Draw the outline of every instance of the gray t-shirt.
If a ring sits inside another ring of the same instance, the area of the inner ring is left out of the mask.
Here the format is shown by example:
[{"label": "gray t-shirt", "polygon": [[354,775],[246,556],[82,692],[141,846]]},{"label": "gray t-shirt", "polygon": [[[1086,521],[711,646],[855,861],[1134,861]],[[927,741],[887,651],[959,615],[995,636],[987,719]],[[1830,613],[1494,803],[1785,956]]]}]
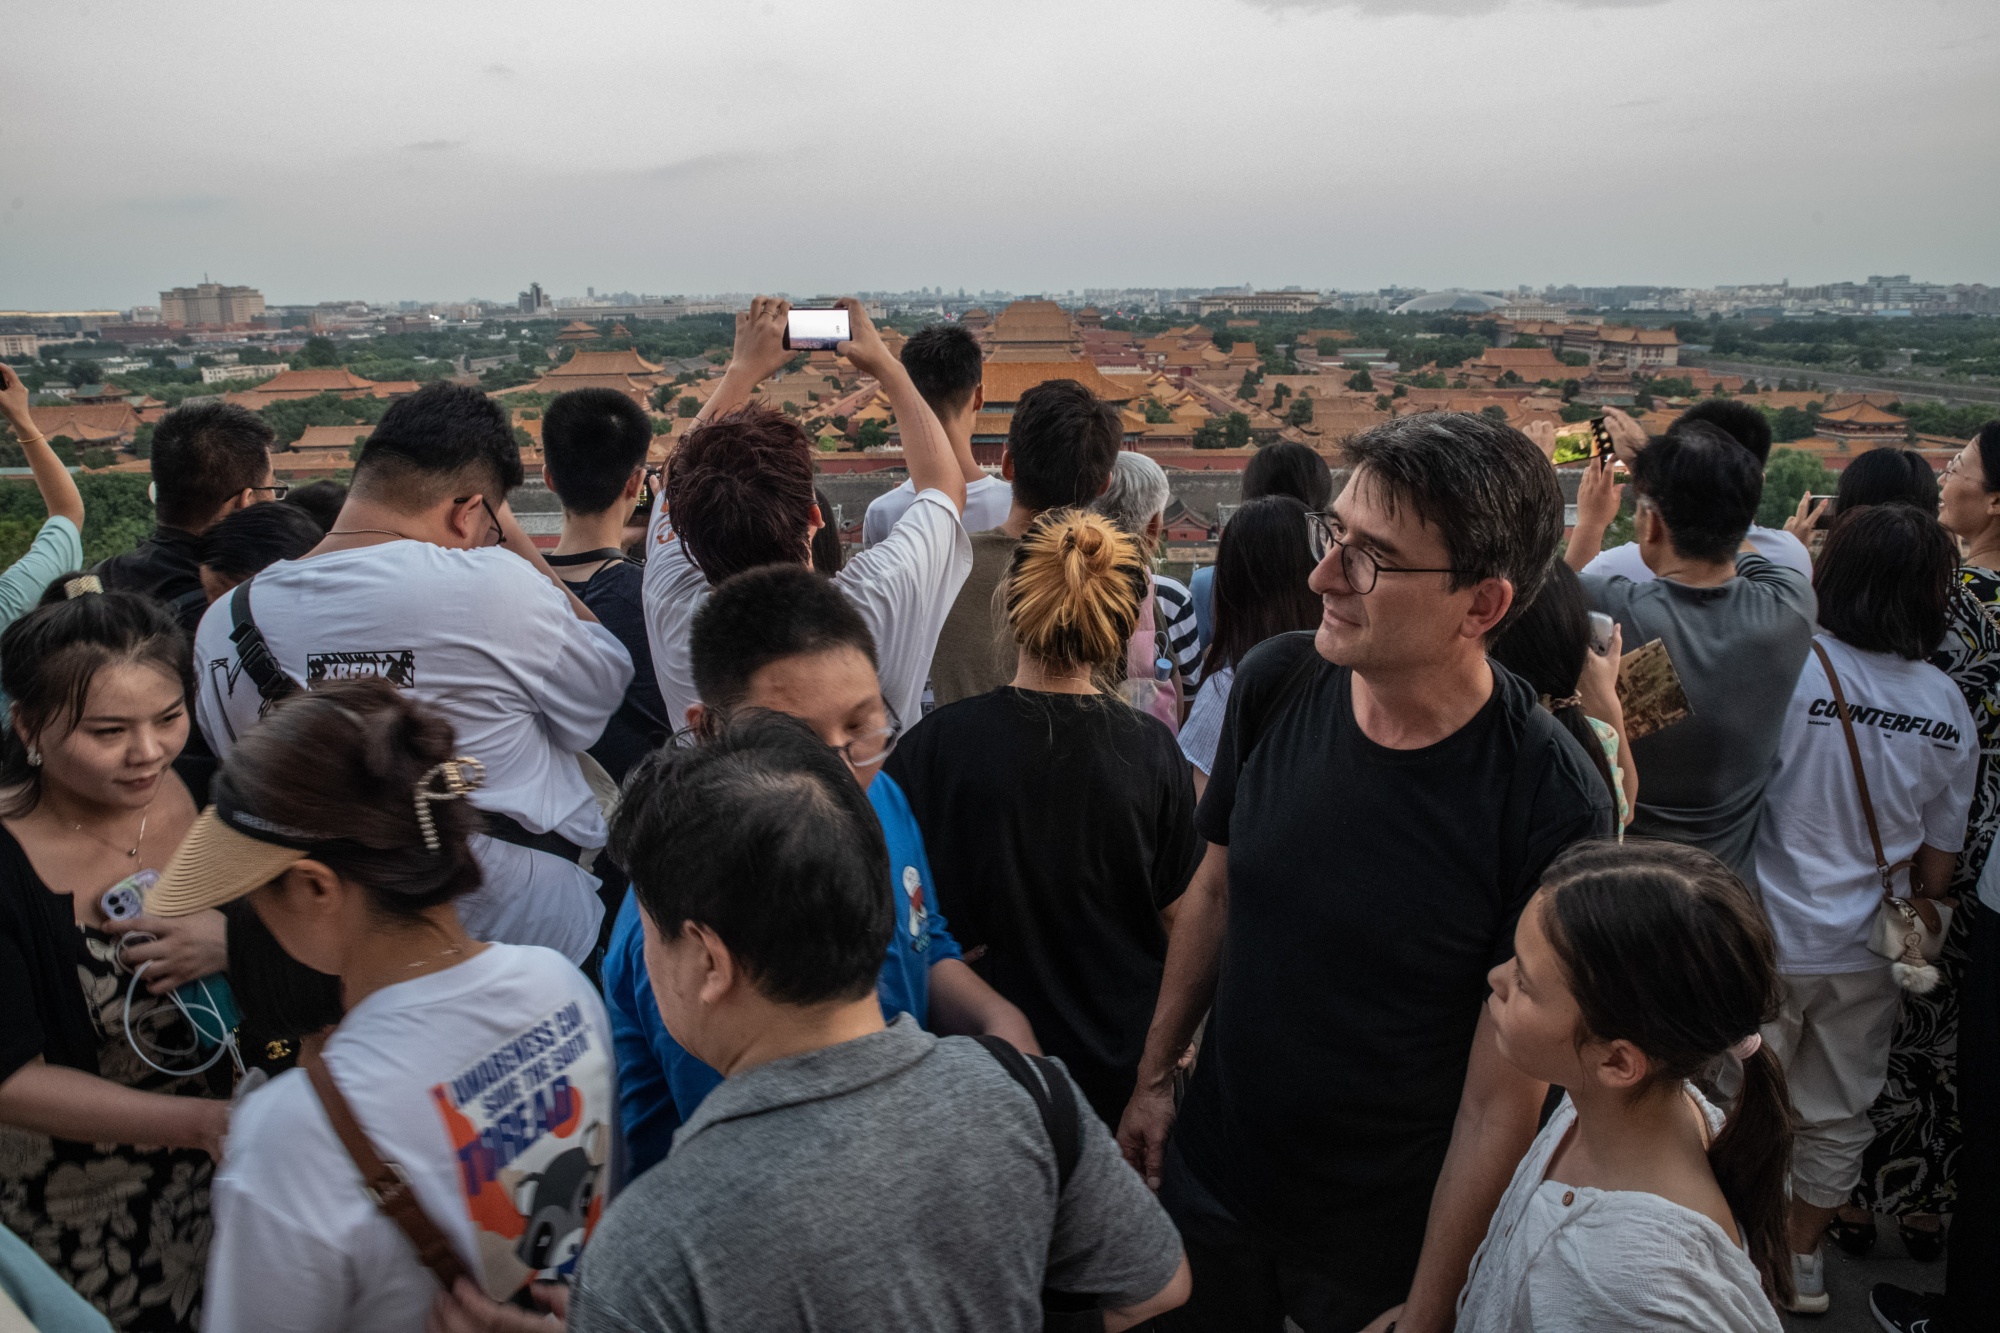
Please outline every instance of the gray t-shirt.
[{"label": "gray t-shirt", "polygon": [[1789,700],[1815,630],[1816,602],[1808,577],[1751,552],[1737,557],[1737,577],[1717,587],[1699,589],[1664,578],[1642,583],[1617,575],[1581,575],[1582,584],[1593,607],[1612,616],[1622,627],[1624,649],[1629,652],[1656,638],[1663,641],[1689,701],[1691,716],[1631,744],[1639,775],[1639,804],[1628,832],[1704,847],[1725,862],[1749,885],[1755,885],[1754,846],[1765,787],[1771,773]]},{"label": "gray t-shirt", "polygon": [[628,1187],[610,1207],[584,1253],[567,1315],[570,1333],[891,1329],[1039,1331],[1042,1287],[1094,1294],[1106,1308],[1138,1304],[1171,1282],[1182,1255],[1177,1231],[1077,1092],[1084,1141],[1076,1170],[1058,1198],[1055,1155],[1033,1101],[986,1050],[969,1038],[934,1038],[904,1014],[882,1032],[750,1069],[715,1089],[677,1134],[670,1155]]}]

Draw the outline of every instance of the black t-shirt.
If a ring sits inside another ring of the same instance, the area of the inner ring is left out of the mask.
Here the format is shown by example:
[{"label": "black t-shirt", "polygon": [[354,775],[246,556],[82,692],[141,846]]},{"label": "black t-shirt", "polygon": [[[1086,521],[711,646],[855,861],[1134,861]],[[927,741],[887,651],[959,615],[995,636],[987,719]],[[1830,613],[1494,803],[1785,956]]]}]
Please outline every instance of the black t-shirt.
[{"label": "black t-shirt", "polygon": [[198,554],[198,535],[159,523],[152,534],[129,551],[105,559],[92,569],[107,590],[141,593],[170,606],[184,595],[201,591]]},{"label": "black t-shirt", "polygon": [[973,965],[1000,993],[1022,1009],[1047,1052],[1061,1058],[1098,1113],[1114,1125],[1131,1095],[1167,952],[1159,911],[1183,892],[1201,855],[1190,770],[1168,728],[1114,697],[1033,692],[1004,687],[941,708],[914,727],[889,758],[888,770],[904,791],[922,832],[941,907],[962,947],[987,949]]},{"label": "black t-shirt", "polygon": [[1365,1271],[1401,1265],[1413,1273],[1431,1194],[1449,1142],[1490,966],[1511,956],[1513,925],[1549,860],[1568,843],[1612,833],[1611,794],[1581,748],[1539,705],[1531,688],[1495,663],[1493,697],[1458,733],[1420,750],[1392,750],[1369,741],[1353,717],[1350,671],[1320,659],[1309,631],[1266,640],[1239,666],[1197,828],[1229,851],[1228,917],[1215,1008],[1174,1139],[1188,1168],[1239,1220],[1323,1253],[1345,1254]]},{"label": "black t-shirt", "polygon": [[[669,719],[656,677],[647,637],[642,601],[643,565],[623,559],[608,561],[586,580],[566,583],[631,654],[635,671],[620,708],[608,721],[601,737],[588,751],[616,781],[622,782],[632,765],[671,736],[684,720]],[[560,578],[563,573],[562,565],[551,563]]]}]

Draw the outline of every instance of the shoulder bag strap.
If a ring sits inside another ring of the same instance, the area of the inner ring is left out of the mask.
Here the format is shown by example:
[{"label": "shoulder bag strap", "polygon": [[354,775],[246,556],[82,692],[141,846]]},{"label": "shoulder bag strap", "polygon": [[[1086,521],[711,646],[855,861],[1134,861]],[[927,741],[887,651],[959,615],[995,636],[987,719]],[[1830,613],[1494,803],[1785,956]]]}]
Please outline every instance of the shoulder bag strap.
[{"label": "shoulder bag strap", "polygon": [[1026,1056],[1003,1038],[988,1033],[974,1037],[1031,1096],[1054,1148],[1057,1161],[1059,1190],[1067,1185],[1080,1157],[1081,1145],[1081,1126],[1075,1099],[1068,1082],[1044,1061]]},{"label": "shoulder bag strap", "polygon": [[1822,644],[1815,638],[1811,645],[1829,680],[1857,784],[1862,808],[1871,841],[1877,869],[1885,897],[1894,898],[1892,879],[1894,868],[1887,861],[1851,716],[1838,675]]},{"label": "shoulder bag strap", "polygon": [[255,575],[236,586],[230,597],[231,641],[236,647],[242,669],[250,676],[267,705],[279,702],[300,691],[300,686],[283,671],[253,617],[250,604],[250,591]]},{"label": "shoulder bag strap", "polygon": [[362,1176],[365,1189],[380,1211],[397,1226],[415,1247],[420,1261],[434,1274],[444,1289],[450,1290],[459,1277],[471,1277],[445,1233],[423,1208],[401,1168],[379,1156],[318,1053],[300,1059],[338,1138]]}]

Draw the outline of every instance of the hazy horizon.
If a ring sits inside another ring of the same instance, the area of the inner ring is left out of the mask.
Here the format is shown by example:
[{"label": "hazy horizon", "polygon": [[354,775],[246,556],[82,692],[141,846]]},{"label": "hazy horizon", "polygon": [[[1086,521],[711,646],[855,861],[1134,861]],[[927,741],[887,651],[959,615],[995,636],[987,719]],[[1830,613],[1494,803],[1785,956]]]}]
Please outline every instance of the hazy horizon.
[{"label": "hazy horizon", "polygon": [[2000,146],[1986,89],[2000,41],[2000,6],[1969,0],[1057,0],[927,5],[914,0],[783,0],[737,5],[681,3],[350,5],[281,11],[239,0],[189,0],[172,8],[98,0],[9,14],[10,77],[0,88],[0,308],[125,308],[208,276],[261,289],[269,301],[506,299],[535,280],[552,293],[911,290],[1046,292],[1132,286],[1475,287],[1837,281],[1889,273],[2000,285]]}]

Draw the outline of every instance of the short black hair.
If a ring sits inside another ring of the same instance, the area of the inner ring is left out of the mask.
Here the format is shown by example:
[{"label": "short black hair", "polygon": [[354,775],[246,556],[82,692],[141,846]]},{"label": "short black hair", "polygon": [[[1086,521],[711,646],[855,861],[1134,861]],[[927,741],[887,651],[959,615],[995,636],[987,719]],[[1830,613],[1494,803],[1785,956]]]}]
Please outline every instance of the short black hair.
[{"label": "short black hair", "polygon": [[1323,457],[1309,445],[1293,441],[1279,441],[1261,448],[1249,460],[1242,477],[1241,498],[1246,502],[1268,496],[1292,496],[1314,512],[1324,511],[1332,499],[1332,475]]},{"label": "short black hair", "polygon": [[284,498],[285,502],[303,508],[324,531],[332,529],[347,498],[348,486],[331,479],[320,479],[291,489]]},{"label": "short black hair", "polygon": [[922,398],[940,417],[962,411],[983,379],[983,351],[972,333],[959,324],[942,323],[925,326],[905,342],[899,357]]},{"label": "short black hair", "polygon": [[1013,461],[1013,496],[1024,507],[1037,512],[1058,508],[1087,506],[1104,491],[1123,440],[1122,422],[1116,409],[1075,380],[1059,379],[1040,383],[1022,393],[1010,422],[1007,450]]},{"label": "short black hair", "polygon": [[1868,505],[1899,502],[1914,505],[1929,512],[1936,512],[1940,489],[1937,475],[1927,460],[1914,449],[1879,447],[1870,450],[1853,459],[1841,473],[1836,489],[1836,513],[1844,513]]},{"label": "short black hair", "polygon": [[1769,417],[1755,405],[1733,399],[1709,398],[1691,406],[1670,424],[1667,434],[1672,435],[1684,425],[1702,423],[1718,428],[1752,454],[1760,467],[1766,466],[1772,445],[1772,429]]},{"label": "short black hair", "polygon": [[276,439],[273,430],[260,416],[244,408],[219,401],[180,407],[166,414],[157,425],[151,441],[150,467],[158,520],[165,525],[196,532],[212,522],[221,506],[245,489],[263,484],[270,467],[269,453]]},{"label": "short black hair", "polygon": [[643,464],[653,437],[647,413],[628,395],[613,388],[591,387],[560,393],[549,404],[543,416],[542,445],[551,487],[567,511],[580,514],[598,515],[617,503],[632,474]]},{"label": "short black hair", "polygon": [[715,931],[759,994],[778,1003],[802,1006],[871,996],[893,929],[888,853],[880,822],[843,760],[800,719],[754,709],[701,747],[660,749],[641,763],[625,786],[611,832],[612,859],[630,876],[641,907],[661,935],[676,939],[689,921]]},{"label": "short black hair", "polygon": [[1706,561],[1726,560],[1739,548],[1756,514],[1763,488],[1763,469],[1753,455],[1717,426],[1698,422],[1681,425],[1637,454],[1631,469],[1635,493],[1655,508],[1667,526],[1673,550],[1684,558]]},{"label": "short black hair", "polygon": [[1819,625],[1837,638],[1860,650],[1892,653],[1912,661],[1926,659],[1946,635],[1957,552],[1955,540],[1931,515],[1904,503],[1890,503],[1859,508],[1837,520],[1813,568]]},{"label": "short black hair", "polygon": [[1987,491],[2000,490],[2000,417],[1985,421],[1972,438],[1978,449]]},{"label": "short black hair", "polygon": [[254,505],[232,512],[203,534],[198,544],[198,563],[239,582],[275,563],[300,557],[319,543],[326,534],[303,507],[284,503]]},{"label": "short black hair", "polygon": [[853,647],[875,665],[877,657],[873,636],[856,608],[829,578],[799,565],[769,565],[739,573],[718,585],[692,619],[689,643],[692,675],[699,698],[708,709],[729,712],[744,700],[755,672],[774,661],[840,647]]},{"label": "short black hair", "polygon": [[523,481],[523,466],[507,413],[487,395],[471,387],[437,381],[393,403],[363,445],[354,470],[353,486],[367,489],[377,500],[411,512],[427,509],[463,485],[484,495],[496,504]]},{"label": "short black hair", "polygon": [[1435,412],[1409,415],[1369,429],[1343,445],[1343,454],[1357,478],[1364,469],[1392,511],[1407,504],[1423,522],[1438,530],[1447,549],[1453,590],[1496,577],[1510,581],[1515,594],[1508,612],[1488,633],[1495,638],[1522,613],[1538,591],[1562,533],[1564,500],[1547,457],[1517,429],[1476,414]]}]

